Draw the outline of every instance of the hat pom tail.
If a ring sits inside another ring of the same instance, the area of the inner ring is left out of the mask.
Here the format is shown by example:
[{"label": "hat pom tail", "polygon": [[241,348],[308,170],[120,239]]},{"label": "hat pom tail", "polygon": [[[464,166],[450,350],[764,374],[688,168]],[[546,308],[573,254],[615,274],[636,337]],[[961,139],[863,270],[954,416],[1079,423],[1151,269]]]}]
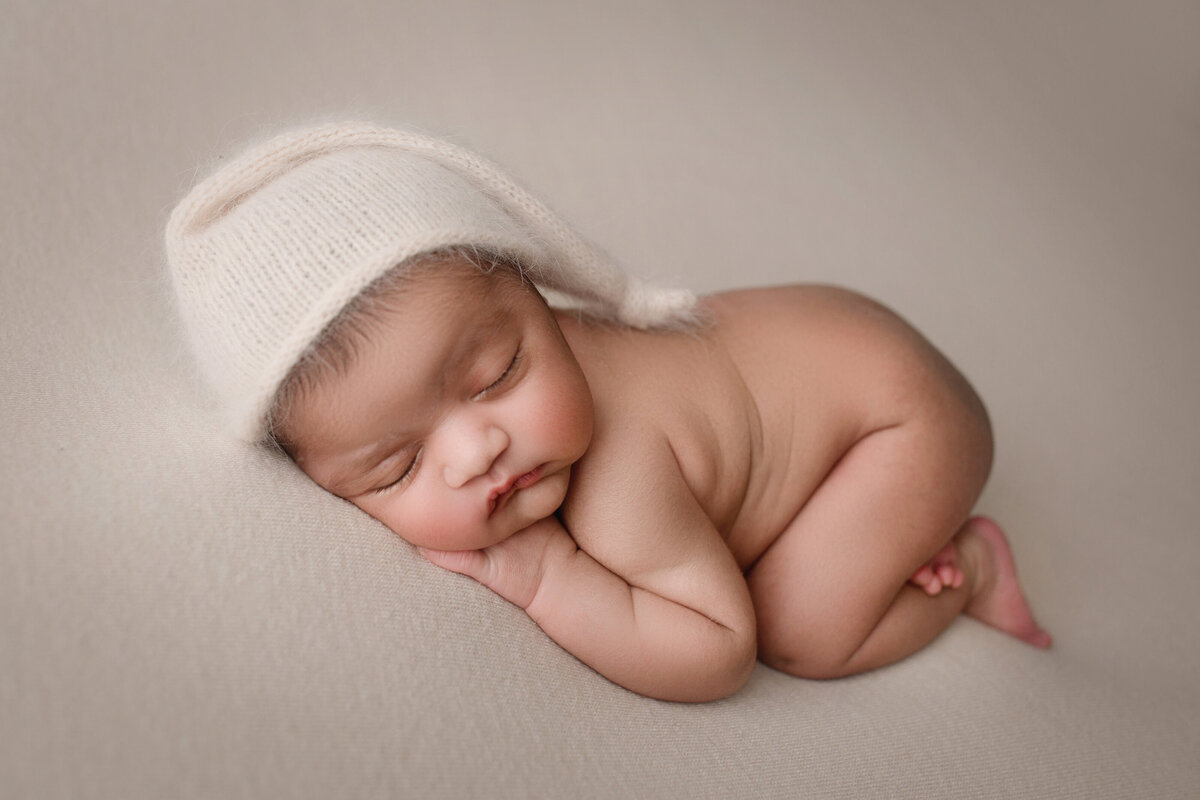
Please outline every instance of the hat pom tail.
[{"label": "hat pom tail", "polygon": [[697,299],[690,291],[678,289],[664,289],[648,285],[634,277],[628,277],[625,293],[617,313],[620,321],[630,326],[642,329],[658,327],[672,328],[689,326],[698,322]]}]

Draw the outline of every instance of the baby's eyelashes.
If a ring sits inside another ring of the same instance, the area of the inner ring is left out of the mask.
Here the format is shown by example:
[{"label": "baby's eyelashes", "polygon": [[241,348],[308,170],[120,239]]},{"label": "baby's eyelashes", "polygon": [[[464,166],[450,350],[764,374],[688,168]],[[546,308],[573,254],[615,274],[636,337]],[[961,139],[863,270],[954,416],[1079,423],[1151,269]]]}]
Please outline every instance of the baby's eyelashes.
[{"label": "baby's eyelashes", "polygon": [[475,395],[473,399],[482,399],[494,393],[505,386],[510,380],[514,378],[521,364],[523,357],[523,351],[519,346],[505,369],[499,377],[486,387]]},{"label": "baby's eyelashes", "polygon": [[416,453],[403,472],[394,480],[383,486],[370,490],[370,494],[381,494],[393,489],[409,483],[415,476],[420,465],[422,455],[424,451],[423,447],[418,449]]}]

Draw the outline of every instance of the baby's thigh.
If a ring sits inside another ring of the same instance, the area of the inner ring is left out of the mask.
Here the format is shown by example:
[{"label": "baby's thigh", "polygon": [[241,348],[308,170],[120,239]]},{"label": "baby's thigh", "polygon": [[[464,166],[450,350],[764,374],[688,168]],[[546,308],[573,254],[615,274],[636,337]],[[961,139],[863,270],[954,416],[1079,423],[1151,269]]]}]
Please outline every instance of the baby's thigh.
[{"label": "baby's thigh", "polygon": [[988,474],[991,461],[991,439],[986,417],[971,405],[943,398],[895,425],[870,432],[849,448],[801,509],[746,576],[759,620],[760,647],[767,653],[786,653],[791,660],[815,647],[824,655],[851,653],[866,638],[912,574],[951,539],[971,512]]}]

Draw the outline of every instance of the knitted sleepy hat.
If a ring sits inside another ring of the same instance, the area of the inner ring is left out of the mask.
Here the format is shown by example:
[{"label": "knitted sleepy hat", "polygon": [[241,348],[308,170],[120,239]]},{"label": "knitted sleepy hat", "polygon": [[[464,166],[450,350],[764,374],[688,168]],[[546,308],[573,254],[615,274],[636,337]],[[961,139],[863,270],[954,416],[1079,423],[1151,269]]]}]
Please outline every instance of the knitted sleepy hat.
[{"label": "knitted sleepy hat", "polygon": [[639,328],[683,326],[694,320],[695,298],[688,292],[653,289],[626,275],[492,164],[468,150],[414,132],[358,123],[330,124],[288,132],[249,150],[194,187],[172,212],[166,228],[167,260],[180,308],[202,369],[224,402],[235,436],[253,442],[266,435],[266,414],[289,371],[345,305],[382,274],[416,256],[451,246],[470,246],[513,259],[536,285],[562,294],[587,313]]}]

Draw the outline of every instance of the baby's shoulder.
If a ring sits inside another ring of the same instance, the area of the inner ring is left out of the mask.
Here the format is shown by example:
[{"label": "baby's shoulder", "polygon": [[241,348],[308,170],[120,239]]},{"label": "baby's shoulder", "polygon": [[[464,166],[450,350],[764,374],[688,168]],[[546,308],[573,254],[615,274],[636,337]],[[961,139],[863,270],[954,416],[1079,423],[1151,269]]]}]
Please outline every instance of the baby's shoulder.
[{"label": "baby's shoulder", "polygon": [[714,330],[707,328],[684,332],[640,331],[604,325],[570,324],[562,328],[586,377],[593,396],[598,445],[627,453],[654,446],[687,447],[688,443],[720,446],[724,428],[732,421],[746,416],[752,403],[745,391],[736,366]]},{"label": "baby's shoulder", "polygon": [[643,418],[632,418],[627,424],[602,430],[581,460],[573,466],[568,493],[561,512],[563,522],[579,546],[607,567],[625,577],[652,571],[679,557],[676,547],[663,547],[680,537],[670,532],[690,529],[693,536],[714,527],[695,495],[665,431]]},{"label": "baby's shoulder", "polygon": [[711,331],[680,333],[651,333],[601,326],[583,327],[567,323],[564,330],[587,377],[593,396],[595,415],[594,436],[586,454],[575,466],[564,510],[564,521],[580,546],[609,566],[620,563],[635,571],[645,566],[641,559],[661,557],[665,551],[654,543],[685,540],[694,535],[713,535],[735,517],[742,503],[756,448],[761,440],[757,411],[734,366]]}]

